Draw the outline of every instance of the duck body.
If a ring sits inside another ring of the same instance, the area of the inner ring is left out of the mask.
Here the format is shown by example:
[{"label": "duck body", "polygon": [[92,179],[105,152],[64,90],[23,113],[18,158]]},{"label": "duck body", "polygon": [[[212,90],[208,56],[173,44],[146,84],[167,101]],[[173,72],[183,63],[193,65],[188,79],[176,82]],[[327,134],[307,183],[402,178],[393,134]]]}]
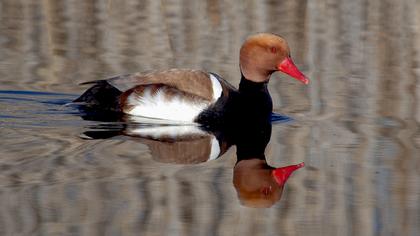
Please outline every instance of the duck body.
[{"label": "duck body", "polygon": [[306,84],[310,81],[297,69],[290,57],[289,47],[284,39],[277,35],[266,33],[261,33],[249,37],[241,47],[240,56],[241,82],[237,90],[233,86],[216,74],[199,70],[173,69],[148,73],[141,73],[119,76],[113,78],[85,83],[94,85],[74,101],[93,110],[105,110],[127,115],[130,120],[141,122],[146,118],[148,122],[160,124],[200,124],[206,126],[214,126],[240,124],[251,122],[269,121],[271,116],[272,102],[267,86],[271,74],[277,71],[281,71]]},{"label": "duck body", "polygon": [[226,81],[216,74],[198,70],[172,69],[171,70],[155,72],[144,74],[139,73],[115,77],[105,80],[84,83],[94,85],[73,102],[75,102],[92,109],[127,114],[134,120],[138,117],[147,118],[158,121],[165,121],[170,124],[179,123],[196,123],[207,126],[219,126],[251,119],[254,115],[260,119],[267,119],[271,113],[272,105],[266,82],[258,83],[246,80],[243,76],[238,90]]}]

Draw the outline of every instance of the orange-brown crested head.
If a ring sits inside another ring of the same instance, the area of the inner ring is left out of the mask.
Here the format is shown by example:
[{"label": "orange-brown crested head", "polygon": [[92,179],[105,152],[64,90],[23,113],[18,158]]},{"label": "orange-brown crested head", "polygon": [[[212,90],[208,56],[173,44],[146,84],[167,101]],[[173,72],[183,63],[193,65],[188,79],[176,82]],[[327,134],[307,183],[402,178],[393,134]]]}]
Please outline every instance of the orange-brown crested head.
[{"label": "orange-brown crested head", "polygon": [[263,82],[268,81],[272,73],[277,71],[281,71],[306,84],[310,81],[300,72],[294,64],[290,56],[290,49],[285,39],[277,35],[269,33],[260,33],[248,37],[240,49],[240,68],[245,78],[254,82]]}]

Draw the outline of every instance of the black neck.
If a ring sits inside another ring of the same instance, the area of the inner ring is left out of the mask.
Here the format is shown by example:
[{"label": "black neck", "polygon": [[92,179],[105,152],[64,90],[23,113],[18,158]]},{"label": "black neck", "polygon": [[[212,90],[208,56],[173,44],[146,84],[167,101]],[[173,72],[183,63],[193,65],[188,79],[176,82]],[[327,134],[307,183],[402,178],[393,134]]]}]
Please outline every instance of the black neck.
[{"label": "black neck", "polygon": [[239,92],[255,92],[259,91],[266,92],[268,93],[267,86],[268,82],[254,82],[245,78],[243,74],[241,72],[241,80],[239,86]]},{"label": "black neck", "polygon": [[242,75],[239,87],[239,91],[238,95],[234,101],[232,110],[234,116],[238,116],[235,119],[236,122],[253,123],[257,123],[264,122],[270,119],[272,110],[272,102],[267,86],[268,83],[266,82],[259,83],[248,80]]}]

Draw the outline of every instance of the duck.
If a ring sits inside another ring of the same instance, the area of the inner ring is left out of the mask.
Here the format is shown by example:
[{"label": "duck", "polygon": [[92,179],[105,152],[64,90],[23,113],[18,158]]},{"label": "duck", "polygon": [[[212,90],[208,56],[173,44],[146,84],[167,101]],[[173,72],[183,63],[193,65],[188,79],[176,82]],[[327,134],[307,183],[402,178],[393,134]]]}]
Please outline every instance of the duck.
[{"label": "duck", "polygon": [[103,80],[99,80],[81,83],[91,85],[82,95],[72,102],[96,111],[108,111],[122,115],[130,120],[140,122],[144,121],[161,124],[197,124],[205,126],[220,126],[232,124],[239,122],[245,123],[251,121],[260,122],[271,118],[272,110],[272,100],[267,87],[269,81],[272,74],[279,71],[284,73],[306,85],[309,83],[309,79],[299,70],[292,60],[289,46],[286,40],[277,34],[269,33],[258,33],[249,36],[243,43],[240,49],[239,62],[241,77],[238,90],[232,85],[216,73],[193,69],[171,69],[160,71],[122,75]]}]

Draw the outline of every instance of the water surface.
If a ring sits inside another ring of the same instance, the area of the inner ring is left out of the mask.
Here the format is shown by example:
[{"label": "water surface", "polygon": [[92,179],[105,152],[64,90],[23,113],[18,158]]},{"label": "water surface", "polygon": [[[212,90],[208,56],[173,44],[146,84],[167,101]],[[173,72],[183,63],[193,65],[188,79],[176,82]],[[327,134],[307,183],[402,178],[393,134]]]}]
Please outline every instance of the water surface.
[{"label": "water surface", "polygon": [[[414,0],[332,1],[253,1],[230,1],[218,0],[196,1],[165,0],[125,1],[28,1],[2,0],[0,7],[0,235],[308,235],[420,235],[420,179],[419,166],[420,130],[419,79],[420,67],[420,3]],[[85,120],[77,108],[65,105],[85,90],[77,83],[133,72],[176,67],[202,69],[218,73],[236,86],[239,81],[238,54],[241,43],[249,34],[263,31],[280,34],[288,40],[296,63],[311,80],[309,86],[303,86],[285,75],[275,74],[269,84],[276,112],[292,117],[293,121],[273,125],[265,155],[269,165],[277,167],[305,162],[305,167],[294,172],[284,187],[281,199],[269,208],[250,208],[241,203],[233,183],[233,172],[237,158],[234,146],[217,159],[196,164],[174,164],[170,161],[175,155],[196,156],[189,143],[177,149],[167,142],[165,148],[149,140],[121,132],[122,122]],[[116,134],[96,140],[86,136],[86,131],[112,131]]]}]

